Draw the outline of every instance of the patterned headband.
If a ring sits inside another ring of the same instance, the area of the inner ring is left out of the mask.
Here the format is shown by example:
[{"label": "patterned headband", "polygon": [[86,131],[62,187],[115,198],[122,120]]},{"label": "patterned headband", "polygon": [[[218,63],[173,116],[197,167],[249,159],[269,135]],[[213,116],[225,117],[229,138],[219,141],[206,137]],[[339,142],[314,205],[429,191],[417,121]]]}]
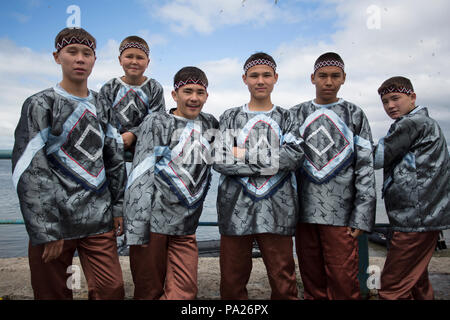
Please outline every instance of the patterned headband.
[{"label": "patterned headband", "polygon": [[251,67],[258,65],[267,65],[271,67],[276,73],[276,64],[275,64],[269,60],[265,59],[257,59],[251,61],[244,66],[244,70],[245,74]]},{"label": "patterned headband", "polygon": [[123,51],[129,48],[136,48],[141,50],[144,51],[147,56],[149,56],[149,49],[144,45],[140,43],[136,42],[130,42],[123,45],[119,48],[120,55],[121,55]]},{"label": "patterned headband", "polygon": [[409,89],[405,87],[401,86],[398,87],[394,85],[385,88],[383,90],[379,91],[380,97],[382,97],[386,94],[395,92],[402,93],[409,95],[409,94],[414,93],[413,89]]},{"label": "patterned headband", "polygon": [[184,81],[182,81],[182,80],[177,83],[174,84],[174,89],[176,90],[185,85],[190,84],[197,84],[202,85],[206,90],[207,88],[207,84],[199,79],[195,79],[189,78],[188,80]]},{"label": "patterned headband", "polygon": [[341,62],[336,60],[325,60],[320,62],[319,62],[315,64],[314,68],[314,72],[315,72],[319,69],[323,67],[330,66],[335,66],[340,67],[344,72],[344,63]]},{"label": "patterned headband", "polygon": [[90,48],[95,52],[95,42],[90,40],[86,38],[82,39],[78,38],[75,36],[74,36],[68,40],[65,38],[62,39],[61,42],[57,43],[55,47],[57,51],[58,52],[65,47],[72,44],[80,44],[88,46]]}]

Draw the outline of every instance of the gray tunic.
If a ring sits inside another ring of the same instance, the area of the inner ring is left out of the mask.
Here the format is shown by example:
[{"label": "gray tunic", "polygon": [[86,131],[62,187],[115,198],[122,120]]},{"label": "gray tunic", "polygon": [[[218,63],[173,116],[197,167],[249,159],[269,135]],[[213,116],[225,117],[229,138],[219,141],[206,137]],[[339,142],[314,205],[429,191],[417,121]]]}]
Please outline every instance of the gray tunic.
[{"label": "gray tunic", "polygon": [[136,135],[139,125],[147,115],[153,112],[165,112],[165,104],[162,86],[156,80],[149,78],[140,86],[132,86],[125,83],[119,78],[114,78],[105,84],[101,89],[99,93],[99,102],[106,108],[112,108],[114,117],[113,124],[118,128],[120,133],[130,132]]},{"label": "gray tunic", "polygon": [[218,128],[218,121],[211,114],[201,113],[196,120],[191,120],[164,113],[153,113],[145,118],[138,131],[136,149],[131,172],[129,176],[125,194],[125,233],[127,245],[135,245],[148,243],[150,232],[172,235],[189,235],[195,233],[203,207],[203,202],[210,184],[214,130]]},{"label": "gray tunic", "polygon": [[418,106],[408,114],[397,119],[391,126],[387,136],[381,139],[375,149],[375,165],[377,169],[384,168],[383,194],[387,213],[393,230],[404,232],[420,232],[442,230],[450,228],[450,218],[449,195],[450,190],[449,155],[445,139],[440,127],[435,120],[429,117],[427,108]]},{"label": "gray tunic", "polygon": [[373,145],[370,127],[364,112],[357,106],[340,98],[336,103],[325,105],[318,105],[312,100],[293,107],[291,111],[301,124],[300,133],[305,141],[305,160],[301,169],[297,174],[299,183],[300,215],[299,221],[305,223],[345,226],[370,232],[375,222],[376,194],[372,150]]},{"label": "gray tunic", "polygon": [[27,99],[23,104],[21,117],[15,132],[15,142],[12,158],[13,182],[17,190],[21,209],[32,245],[41,244],[62,239],[76,239],[110,231],[113,227],[113,216],[122,216],[123,193],[126,179],[125,165],[123,159],[123,145],[121,137],[115,128],[109,124],[111,114],[96,105],[96,93],[91,91],[89,97],[83,98],[72,96],[58,86],[38,93]]},{"label": "gray tunic", "polygon": [[[221,175],[218,191],[217,202],[218,220],[220,233],[224,235],[245,235],[263,233],[271,233],[283,235],[294,235],[298,214],[298,206],[296,180],[294,172],[303,160],[302,140],[299,136],[297,123],[288,111],[276,105],[268,112],[249,112],[248,105],[226,110],[220,118],[221,142],[217,152],[214,167]],[[232,148],[235,146],[246,149],[245,161],[232,157]]]}]

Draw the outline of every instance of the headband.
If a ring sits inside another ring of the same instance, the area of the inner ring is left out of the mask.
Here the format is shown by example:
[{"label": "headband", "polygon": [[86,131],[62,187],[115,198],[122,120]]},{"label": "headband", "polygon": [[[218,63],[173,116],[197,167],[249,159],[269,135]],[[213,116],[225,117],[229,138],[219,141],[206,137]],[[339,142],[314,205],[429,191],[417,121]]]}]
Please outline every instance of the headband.
[{"label": "headband", "polygon": [[340,67],[344,72],[344,63],[336,60],[325,60],[323,61],[317,62],[314,66],[314,72],[323,67],[330,66],[335,66]]},{"label": "headband", "polygon": [[402,93],[409,95],[409,94],[414,93],[413,89],[409,89],[405,87],[401,86],[398,87],[394,85],[392,85],[379,91],[380,97],[384,96],[386,94],[395,92]]},{"label": "headband", "polygon": [[199,79],[195,79],[189,78],[188,80],[184,81],[182,81],[182,80],[177,83],[174,84],[174,89],[176,90],[185,85],[190,84],[197,84],[202,85],[206,90],[207,88],[207,84]]},{"label": "headband", "polygon": [[275,64],[269,60],[265,59],[257,59],[249,62],[244,66],[244,70],[245,74],[251,67],[258,65],[267,65],[271,67],[276,73],[276,64]]},{"label": "headband", "polygon": [[147,56],[149,56],[149,49],[144,45],[140,43],[136,42],[130,42],[123,45],[119,48],[120,55],[121,55],[123,51],[129,48],[136,48],[141,50],[144,51]]},{"label": "headband", "polygon": [[95,42],[88,39],[87,38],[81,39],[75,36],[73,36],[73,37],[68,40],[69,39],[64,38],[58,43],[57,43],[55,47],[57,51],[58,52],[64,48],[65,47],[72,44],[80,44],[85,45],[92,49],[95,53]]}]

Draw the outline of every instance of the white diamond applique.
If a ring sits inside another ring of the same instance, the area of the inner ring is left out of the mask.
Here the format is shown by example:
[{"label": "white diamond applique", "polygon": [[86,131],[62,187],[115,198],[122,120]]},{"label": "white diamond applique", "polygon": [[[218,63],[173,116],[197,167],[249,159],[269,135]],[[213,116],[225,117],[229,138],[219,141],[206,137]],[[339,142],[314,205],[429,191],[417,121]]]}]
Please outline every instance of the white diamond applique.
[{"label": "white diamond applique", "polygon": [[88,159],[94,162],[102,156],[102,149],[99,148],[95,154],[92,154],[88,151],[82,147],[82,145],[84,141],[89,134],[91,132],[92,132],[100,137],[100,139],[102,138],[101,133],[95,128],[90,124],[88,124],[88,125],[79,139],[76,143],[74,147],[79,151],[85,155]]},{"label": "white diamond applique", "polygon": [[320,109],[309,115],[300,128],[300,134],[304,137],[305,143],[305,157],[304,170],[311,179],[317,183],[323,183],[332,176],[336,174],[349,163],[349,161],[353,154],[353,134],[344,121],[340,119],[338,115],[331,110],[325,109]]},{"label": "white diamond applique", "polygon": [[136,104],[134,100],[131,100],[127,105],[127,106],[123,108],[120,112],[121,116],[125,119],[125,121],[129,122],[130,120],[127,116],[127,111],[131,108],[138,112],[140,118],[141,116],[142,118],[142,113],[136,106]]},{"label": "white diamond applique", "polygon": [[[192,142],[189,140],[193,134],[195,130],[192,130],[190,134],[183,145],[182,152],[175,158],[169,163],[169,166],[182,184],[188,191],[191,196],[195,195],[183,180],[177,173],[177,171],[183,173],[184,176],[186,176],[194,188],[197,188],[198,184],[203,181],[203,178],[208,169],[207,165],[210,161],[205,156],[203,152],[204,146],[201,142],[193,140]],[[183,167],[183,165],[202,165],[202,169],[200,173],[197,180],[186,170]],[[176,168],[171,165],[176,164]],[[198,190],[198,192],[202,190]]]},{"label": "white diamond applique", "polygon": [[[329,150],[335,143],[327,129],[322,125],[312,133],[308,137],[305,141],[305,144],[309,146],[318,156],[321,156]],[[319,150],[311,143],[308,141],[310,140],[319,133],[320,132],[321,132],[327,137],[330,142],[329,144],[325,146],[322,150]]]}]

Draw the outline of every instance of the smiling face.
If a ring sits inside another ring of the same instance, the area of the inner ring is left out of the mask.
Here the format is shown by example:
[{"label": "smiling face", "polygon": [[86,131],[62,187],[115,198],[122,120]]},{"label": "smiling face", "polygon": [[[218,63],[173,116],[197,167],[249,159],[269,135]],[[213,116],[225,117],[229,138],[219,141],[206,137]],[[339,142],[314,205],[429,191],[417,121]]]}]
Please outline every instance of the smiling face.
[{"label": "smiling face", "polygon": [[243,81],[247,86],[251,95],[251,99],[260,100],[270,99],[270,96],[278,79],[278,75],[273,68],[267,65],[256,65],[247,70],[246,74],[243,75]]},{"label": "smiling face", "polygon": [[344,72],[340,67],[334,66],[327,66],[319,69],[313,74],[311,76],[311,81],[316,87],[316,103],[321,104],[329,104],[338,101],[337,94],[342,84],[344,84],[346,76]]},{"label": "smiling face", "polygon": [[150,61],[145,52],[137,48],[128,48],[122,52],[122,53],[119,57],[119,61],[125,73],[125,81],[130,84],[140,84],[142,81],[143,75],[148,66]]},{"label": "smiling face", "polygon": [[72,44],[66,46],[58,52],[53,53],[56,63],[60,64],[62,68],[63,80],[69,81],[73,83],[78,83],[87,82],[88,77],[91,73],[95,63],[96,58],[93,50],[87,46],[82,44]]},{"label": "smiling face", "polygon": [[407,114],[415,108],[416,94],[414,93],[409,94],[394,92],[388,93],[382,96],[381,101],[382,99],[383,106],[388,116],[393,119],[396,119]]},{"label": "smiling face", "polygon": [[172,91],[172,96],[177,104],[177,108],[174,112],[175,115],[189,119],[193,120],[197,118],[203,107],[207,99],[208,95],[206,88],[204,86],[197,84],[188,84],[181,87],[176,90]]}]

